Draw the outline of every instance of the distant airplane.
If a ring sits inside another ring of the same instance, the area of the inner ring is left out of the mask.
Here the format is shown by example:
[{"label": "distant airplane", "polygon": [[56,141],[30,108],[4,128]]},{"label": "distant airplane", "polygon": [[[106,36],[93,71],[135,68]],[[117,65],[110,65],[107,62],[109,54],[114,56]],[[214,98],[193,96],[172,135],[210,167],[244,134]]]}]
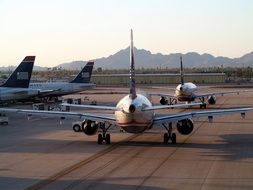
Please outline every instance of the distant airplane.
[{"label": "distant airplane", "polygon": [[[170,141],[175,144],[176,142],[176,133],[172,132],[173,127],[172,122],[176,122],[176,128],[180,134],[187,135],[193,131],[194,126],[192,118],[197,117],[208,117],[210,123],[215,115],[222,115],[240,113],[243,118],[246,112],[253,111],[253,108],[240,108],[206,111],[172,113],[168,113],[161,115],[155,114],[154,110],[185,106],[188,104],[166,105],[153,106],[147,97],[136,92],[135,79],[135,67],[133,47],[133,34],[131,29],[130,61],[130,65],[129,94],[124,97],[118,102],[116,106],[107,106],[85,105],[63,104],[63,105],[76,107],[96,109],[99,110],[109,110],[114,111],[114,114],[107,114],[99,112],[94,113],[80,112],[70,112],[52,111],[34,110],[16,109],[0,108],[0,112],[14,112],[18,113],[53,116],[53,117],[58,116],[62,118],[66,117],[83,119],[82,126],[81,125],[83,132],[87,135],[95,135],[100,128],[101,130],[98,135],[98,144],[102,144],[104,141],[108,144],[110,144],[110,134],[107,132],[112,125],[118,126],[129,133],[142,133],[159,124],[163,126],[167,132],[164,135],[164,143],[168,143]],[[192,103],[187,105],[193,105]]]},{"label": "distant airplane", "polygon": [[18,100],[30,98],[30,97],[38,94],[38,90],[32,90],[28,88],[35,59],[35,56],[26,56],[20,64],[10,76],[6,81],[5,83],[0,86],[0,101],[2,102]]},{"label": "distant airplane", "polygon": [[90,80],[92,73],[94,62],[88,62],[73,80],[69,82],[57,82],[37,83],[30,83],[29,88],[30,89],[38,90],[40,92],[39,93],[38,97],[43,98],[49,97],[47,98],[49,98],[61,96],[70,94],[86,90],[93,88],[95,85],[94,83],[90,83]]},{"label": "distant airplane", "polygon": [[208,103],[212,105],[216,103],[216,96],[222,96],[226,94],[238,94],[242,92],[252,92],[253,90],[239,90],[235,91],[217,92],[206,93],[200,94],[196,93],[199,89],[196,85],[190,82],[185,83],[184,80],[182,57],[180,55],[180,67],[181,83],[175,88],[175,92],[174,94],[158,93],[152,93],[149,95],[156,95],[161,96],[160,101],[162,105],[170,104],[174,104],[178,102],[176,101],[183,102],[192,102],[196,100],[197,99],[199,99],[202,103],[199,108],[206,108],[206,99]]}]

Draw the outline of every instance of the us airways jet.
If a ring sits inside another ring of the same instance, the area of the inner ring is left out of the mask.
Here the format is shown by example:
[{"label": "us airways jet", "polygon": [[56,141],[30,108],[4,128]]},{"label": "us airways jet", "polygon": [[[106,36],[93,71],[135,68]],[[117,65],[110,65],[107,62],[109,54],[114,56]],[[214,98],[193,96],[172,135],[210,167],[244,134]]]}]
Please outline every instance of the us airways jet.
[{"label": "us airways jet", "polygon": [[23,60],[6,81],[5,83],[0,86],[0,101],[3,102],[17,100],[26,99],[38,94],[38,90],[32,90],[28,88],[35,59],[35,56],[26,56]]},{"label": "us airways jet", "polygon": [[96,84],[90,83],[90,80],[93,68],[94,62],[88,62],[83,68],[72,81],[68,82],[58,82],[38,83],[30,83],[29,88],[30,89],[37,90],[39,91],[39,95],[37,95],[41,98],[49,97],[49,98],[61,96],[78,92],[86,90],[93,88]]},{"label": "us airways jet", "polygon": [[252,92],[253,90],[242,90],[232,91],[220,92],[202,93],[198,93],[199,88],[194,84],[190,82],[185,83],[184,80],[183,66],[182,59],[182,55],[180,58],[180,68],[181,82],[175,89],[175,93],[173,94],[153,93],[149,95],[157,95],[161,97],[159,102],[163,105],[168,104],[174,104],[178,102],[192,102],[198,99],[199,99],[201,103],[200,108],[206,108],[206,102],[212,105],[216,103],[216,96],[222,96],[226,94],[238,94],[242,92]]},{"label": "us airways jet", "polygon": [[[192,118],[197,117],[208,117],[209,121],[212,121],[213,116],[239,113],[244,117],[246,112],[253,111],[253,108],[239,108],[219,110],[193,112],[177,113],[169,113],[162,115],[156,115],[154,110],[176,107],[186,106],[188,104],[165,105],[153,106],[149,99],[145,96],[136,92],[135,81],[135,67],[133,47],[133,40],[132,29],[131,31],[130,60],[130,65],[129,94],[124,97],[118,102],[116,106],[107,106],[85,105],[79,105],[63,104],[65,105],[86,108],[96,109],[100,111],[95,113],[79,112],[71,112],[51,111],[35,110],[13,109],[0,109],[1,112],[12,112],[29,114],[53,116],[53,117],[58,116],[64,118],[66,117],[83,119],[82,126],[83,132],[87,135],[95,135],[98,131],[99,127],[102,131],[98,133],[98,144],[102,144],[105,140],[105,144],[110,144],[110,135],[108,131],[111,126],[114,125],[119,127],[129,133],[142,133],[154,127],[163,126],[167,132],[164,135],[164,143],[173,142],[171,143],[176,143],[176,133],[172,131],[175,126],[180,134],[187,135],[193,131],[194,126]],[[102,110],[110,110],[115,113],[107,114],[100,112]],[[176,126],[172,125],[172,122],[176,122]]]}]

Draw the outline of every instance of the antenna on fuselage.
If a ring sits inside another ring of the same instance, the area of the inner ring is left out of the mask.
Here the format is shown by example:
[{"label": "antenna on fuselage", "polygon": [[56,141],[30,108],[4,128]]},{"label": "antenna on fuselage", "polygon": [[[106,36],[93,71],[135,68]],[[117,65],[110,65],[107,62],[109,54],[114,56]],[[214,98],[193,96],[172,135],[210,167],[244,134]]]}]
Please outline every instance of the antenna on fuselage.
[{"label": "antenna on fuselage", "polygon": [[130,96],[133,100],[134,99],[138,96],[136,95],[135,80],[135,73],[134,52],[133,37],[133,32],[131,28],[131,35],[130,39],[131,37],[130,52],[130,77],[129,81],[130,91]]},{"label": "antenna on fuselage", "polygon": [[180,56],[180,69],[181,81],[181,85],[185,84],[184,83],[184,76],[183,69],[182,56]]}]

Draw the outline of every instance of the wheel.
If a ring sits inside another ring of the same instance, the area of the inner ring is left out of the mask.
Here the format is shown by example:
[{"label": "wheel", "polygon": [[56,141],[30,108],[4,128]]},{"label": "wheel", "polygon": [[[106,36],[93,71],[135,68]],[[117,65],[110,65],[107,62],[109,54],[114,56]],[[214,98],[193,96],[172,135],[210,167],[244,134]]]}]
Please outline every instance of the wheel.
[{"label": "wheel", "polygon": [[171,140],[172,140],[172,144],[176,144],[176,134],[174,133],[172,133]]},{"label": "wheel", "polygon": [[164,144],[168,144],[168,142],[169,138],[168,133],[164,133]]},{"label": "wheel", "polygon": [[102,134],[98,134],[98,144],[102,144],[103,140]]},{"label": "wheel", "polygon": [[81,126],[76,124],[73,126],[74,133],[75,132],[80,132],[81,130]]},{"label": "wheel", "polygon": [[203,109],[201,108],[206,109],[206,103],[204,103],[200,105],[200,109]]},{"label": "wheel", "polygon": [[110,144],[110,134],[106,134],[105,140],[106,142],[106,144]]}]

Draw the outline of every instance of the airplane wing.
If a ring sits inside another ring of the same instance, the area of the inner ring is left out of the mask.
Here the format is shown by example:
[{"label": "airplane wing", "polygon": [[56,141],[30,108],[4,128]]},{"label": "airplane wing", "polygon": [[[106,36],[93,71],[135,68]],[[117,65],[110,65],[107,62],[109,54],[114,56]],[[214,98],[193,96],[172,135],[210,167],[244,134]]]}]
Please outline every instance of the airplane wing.
[{"label": "airplane wing", "polygon": [[103,106],[91,105],[77,104],[73,104],[63,103],[60,105],[65,106],[75,107],[82,108],[92,109],[107,110],[111,110],[115,111],[120,110],[119,108],[111,106]]},{"label": "airplane wing", "polygon": [[49,95],[54,92],[60,92],[61,90],[61,88],[57,89],[45,90],[39,90],[39,95]]},{"label": "airplane wing", "polygon": [[5,108],[0,108],[0,112],[3,113],[9,112],[13,113],[17,113],[26,114],[29,116],[36,115],[42,116],[40,115],[54,117],[66,118],[85,119],[98,122],[107,122],[113,124],[115,124],[116,120],[114,114],[96,114],[88,113],[72,112],[54,111],[36,110],[17,109]]},{"label": "airplane wing", "polygon": [[183,113],[179,113],[167,115],[161,116],[155,116],[154,119],[154,124],[159,124],[168,122],[177,121],[185,119],[193,118],[206,117],[211,121],[213,118],[213,116],[219,116],[233,114],[237,114],[237,113],[241,114],[242,117],[244,117],[246,112],[248,112],[253,111],[253,108],[233,108],[231,109],[225,109],[209,111],[190,112]]},{"label": "airplane wing", "polygon": [[28,94],[28,89],[23,89],[25,90],[21,90],[13,92],[13,94],[20,95],[24,95]]},{"label": "airplane wing", "polygon": [[204,103],[198,103],[200,102],[195,103],[195,102],[193,103],[187,103],[181,104],[165,105],[159,105],[157,106],[147,107],[141,110],[144,110],[142,111],[156,110],[167,109],[172,108],[176,108],[189,107],[198,105],[202,105]]},{"label": "airplane wing", "polygon": [[[153,89],[159,89],[170,90],[175,91],[176,87],[170,87],[161,86],[157,87],[150,87]],[[143,86],[143,88],[144,88],[144,87]],[[149,87],[149,89],[150,89],[150,88]]]},{"label": "airplane wing", "polygon": [[[203,104],[198,102],[196,103],[186,103],[182,104],[166,105],[161,105],[149,107],[143,108],[142,111],[159,110],[163,109],[176,108],[187,107],[199,105],[201,105]],[[101,106],[91,105],[87,105],[73,104],[63,103],[60,105],[66,106],[82,108],[95,109],[103,110],[107,110],[120,111],[121,109],[116,107],[108,106]]]},{"label": "airplane wing", "polygon": [[236,94],[238,95],[243,92],[253,92],[253,90],[240,90],[236,91],[232,91],[220,92],[209,93],[201,94],[196,94],[196,98],[206,97],[213,96],[222,96],[228,94]]},{"label": "airplane wing", "polygon": [[[29,116],[34,115],[55,117],[56,116],[62,118],[68,118],[85,119],[98,122],[106,122],[115,125],[116,123],[116,119],[114,115],[115,114],[94,114],[90,113],[70,112],[55,111],[35,110],[17,109],[5,108],[0,108],[0,112],[3,113],[9,112],[16,113],[26,114]],[[190,112],[184,113],[166,114],[158,116],[159,115],[155,115],[153,119],[153,124],[160,124],[168,122],[178,121],[180,120],[193,118],[206,117],[209,119],[209,122],[212,122],[213,116],[219,116],[239,113],[243,117],[244,117],[246,112],[248,112],[253,111],[253,108],[235,108],[233,109],[225,109],[209,111]]]},{"label": "airplane wing", "polygon": [[163,93],[165,94],[161,93],[148,93],[148,95],[153,96],[157,96],[171,98],[175,98],[175,95],[173,94],[167,94]]}]

